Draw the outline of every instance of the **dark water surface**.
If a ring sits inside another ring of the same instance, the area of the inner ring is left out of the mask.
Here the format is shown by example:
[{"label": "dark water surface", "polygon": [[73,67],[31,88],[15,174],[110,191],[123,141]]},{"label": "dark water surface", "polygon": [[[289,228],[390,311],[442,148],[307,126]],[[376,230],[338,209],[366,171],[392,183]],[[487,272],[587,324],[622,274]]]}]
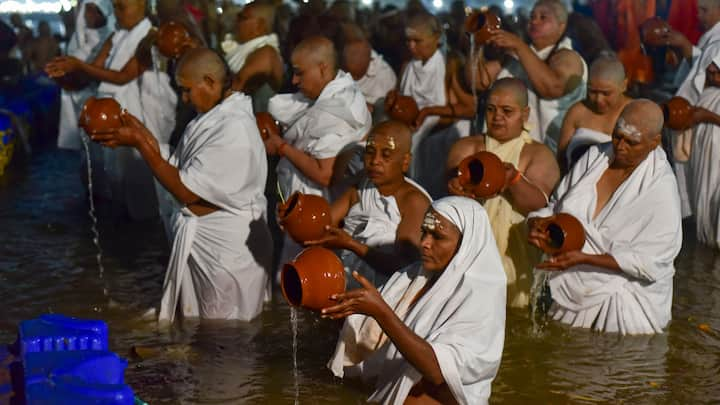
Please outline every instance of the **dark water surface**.
[{"label": "dark water surface", "polygon": [[[49,312],[103,319],[110,325],[111,348],[131,361],[125,378],[140,398],[152,404],[204,403],[209,404],[292,404],[295,400],[291,331],[288,307],[278,295],[266,308],[262,316],[250,323],[219,322],[183,323],[165,329],[139,318],[144,311],[158,304],[168,252],[161,225],[155,222],[129,224],[104,212],[101,203],[99,225],[105,272],[102,280],[95,258],[86,195],[80,180],[80,154],[47,149],[37,151],[27,163],[14,163],[0,182],[0,342],[12,342],[18,322]],[[566,328],[553,323],[542,324],[541,332],[534,332],[528,311],[509,311],[504,355],[500,372],[494,383],[492,402],[507,404],[621,403],[676,404],[720,403],[720,255],[715,251],[695,244],[690,231],[677,264],[672,324],[666,334],[648,337],[622,337]],[[358,385],[334,380],[323,366],[334,348],[337,325],[301,311],[298,338],[299,404],[363,404],[369,390]],[[136,345],[145,358],[134,356],[131,350]]]}]

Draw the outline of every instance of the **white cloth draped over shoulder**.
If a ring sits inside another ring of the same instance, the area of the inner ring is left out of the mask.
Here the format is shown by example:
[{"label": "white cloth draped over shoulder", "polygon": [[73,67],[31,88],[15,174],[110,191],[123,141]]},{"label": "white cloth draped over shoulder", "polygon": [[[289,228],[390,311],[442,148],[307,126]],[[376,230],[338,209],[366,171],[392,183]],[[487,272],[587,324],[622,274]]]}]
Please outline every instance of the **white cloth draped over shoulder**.
[{"label": "white cloth draped over shoulder", "polygon": [[371,59],[367,71],[364,76],[357,81],[359,87],[365,97],[367,103],[374,106],[373,116],[375,122],[380,122],[379,118],[384,114],[384,101],[388,92],[396,88],[397,84],[397,78],[395,73],[388,63],[384,59],[383,57],[374,50],[371,50]]},{"label": "white cloth draped over shoulder", "polygon": [[[446,64],[444,56],[439,49],[424,63],[420,60],[413,59],[406,65],[401,78],[399,90],[400,94],[412,97],[416,102],[419,109],[432,106],[443,106],[447,104],[447,97],[445,85]],[[410,176],[417,181],[422,176],[418,150],[422,142],[429,134],[439,120],[439,116],[428,116],[420,127],[415,130],[412,137],[412,147],[411,152],[414,158],[409,171]]]},{"label": "white cloth draped over shoulder", "polygon": [[[392,196],[383,196],[371,181],[365,177],[358,186],[359,201],[351,207],[344,219],[344,230],[356,240],[368,246],[392,253],[397,237],[397,228],[402,220],[401,213],[396,198]],[[348,250],[343,250],[340,257],[344,265],[348,282],[348,289],[358,288],[361,286],[352,278],[351,271],[357,271],[377,287],[381,286],[387,281],[389,277],[375,270],[368,264],[354,253]],[[422,187],[406,177],[407,182],[431,199]]]},{"label": "white cloth draped over shoulder", "polygon": [[648,156],[616,190],[602,210],[593,218],[597,201],[596,184],[613,159],[612,143],[604,143],[590,148],[561,181],[547,207],[532,213],[528,217],[546,217],[563,211],[577,217],[585,228],[586,242],[582,251],[588,254],[610,254],[623,271],[617,271],[586,265],[577,265],[561,272],[549,272],[549,281],[553,302],[550,313],[555,319],[572,326],[625,334],[641,334],[660,333],[671,319],[674,261],[680,250],[682,242],[680,205],[675,178],[664,151],[658,146]]},{"label": "white cloth draped over shoulder", "polygon": [[[408,327],[431,345],[440,366],[444,380],[459,404],[487,404],[491,391],[491,384],[499,367],[504,344],[506,279],[487,216],[483,208],[475,200],[459,197],[446,197],[433,203],[432,208],[460,229],[462,238],[456,254],[434,284],[414,303],[414,298],[433,275],[424,271],[420,262],[395,273],[380,291],[383,298]],[[335,352],[328,365],[336,376],[362,376],[365,380],[376,379],[376,389],[368,401],[386,404],[402,404],[413,386],[423,377],[402,355],[391,341],[384,337],[375,319],[361,315],[352,315],[345,320]]]},{"label": "white cloth draped over shoulder", "polygon": [[[568,109],[577,102],[584,99],[586,95],[586,85],[588,78],[588,69],[584,60],[578,55],[582,61],[583,67],[582,79],[575,89],[561,97],[554,99],[546,99],[538,97],[533,89],[526,71],[517,59],[512,59],[510,63],[502,69],[497,78],[515,77],[524,81],[528,87],[528,100],[530,108],[530,116],[528,122],[530,135],[539,142],[545,143],[555,153],[557,146],[563,121]],[[531,48],[540,59],[547,60],[555,50],[573,50],[571,40],[565,36],[556,46],[550,46],[538,51],[532,44]]]},{"label": "white cloth draped over shoulder", "polygon": [[[112,2],[108,0],[85,0],[77,10],[75,31],[69,40],[66,53],[84,62],[91,62],[96,56],[102,46],[115,29],[115,20]],[[78,121],[80,110],[87,99],[95,93],[95,86],[89,85],[83,89],[75,91],[61,90],[59,129],[57,144],[59,148],[77,150],[81,149],[81,131],[78,125]],[[85,22],[84,15],[86,4],[94,4],[106,18],[106,25],[97,29],[88,28]]]},{"label": "white cloth draped over shoulder", "polygon": [[[717,159],[720,155],[720,126],[702,122],[693,128],[693,145],[688,166],[690,176],[689,193],[691,204],[695,217],[697,239],[703,243],[720,249],[720,163]],[[715,112],[720,111],[720,89],[715,87],[707,87],[702,93],[696,105]]]},{"label": "white cloth draped over shoulder", "polygon": [[250,320],[260,313],[267,291],[272,255],[272,244],[266,221],[266,201],[264,195],[267,167],[264,147],[255,122],[250,97],[235,92],[208,112],[200,115],[190,122],[170,160],[180,173],[180,179],[185,186],[204,200],[219,207],[218,211],[198,217],[185,207],[177,210],[173,219],[174,241],[166,275],[159,319],[172,322],[177,308],[186,317],[199,317],[207,319],[227,319]]},{"label": "white cloth draped over shoulder", "polygon": [[568,163],[568,167],[572,167],[577,160],[585,153],[590,146],[611,141],[611,135],[589,128],[579,127],[572,136],[566,150],[566,160]]},{"label": "white cloth draped over shoulder", "polygon": [[270,34],[261,36],[248,41],[244,43],[239,43],[231,38],[226,38],[226,40],[222,42],[221,46],[225,54],[225,58],[233,74],[237,73],[244,65],[249,55],[257,49],[267,46],[271,47],[280,53],[278,37],[274,32]]}]

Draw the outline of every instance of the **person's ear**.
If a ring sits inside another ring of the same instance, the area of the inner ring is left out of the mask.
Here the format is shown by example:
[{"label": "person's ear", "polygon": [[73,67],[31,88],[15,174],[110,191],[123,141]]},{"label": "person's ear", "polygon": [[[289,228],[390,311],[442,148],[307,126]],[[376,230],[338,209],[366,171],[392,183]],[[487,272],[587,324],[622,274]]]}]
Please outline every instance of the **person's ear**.
[{"label": "person's ear", "polygon": [[529,119],[530,109],[530,108],[528,105],[521,110],[522,118],[523,123],[527,123]]}]

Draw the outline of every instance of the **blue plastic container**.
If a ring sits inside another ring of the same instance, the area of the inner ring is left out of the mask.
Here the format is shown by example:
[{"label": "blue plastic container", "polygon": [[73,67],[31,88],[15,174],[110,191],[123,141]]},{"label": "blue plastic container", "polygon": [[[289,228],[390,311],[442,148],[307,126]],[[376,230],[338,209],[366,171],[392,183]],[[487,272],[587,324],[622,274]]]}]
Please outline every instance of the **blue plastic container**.
[{"label": "blue plastic container", "polygon": [[85,350],[108,350],[108,329],[105,322],[97,320],[85,320],[54,314],[46,314],[36,319],[24,321],[20,323],[18,339],[20,354],[39,352]]}]

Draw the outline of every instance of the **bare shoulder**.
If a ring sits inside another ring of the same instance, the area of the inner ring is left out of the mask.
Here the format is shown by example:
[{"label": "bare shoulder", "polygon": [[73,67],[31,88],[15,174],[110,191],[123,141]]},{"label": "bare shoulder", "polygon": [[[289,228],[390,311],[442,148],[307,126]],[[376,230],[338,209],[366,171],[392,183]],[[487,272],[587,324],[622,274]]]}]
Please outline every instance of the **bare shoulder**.
[{"label": "bare shoulder", "polygon": [[554,162],[556,161],[556,157],[550,148],[546,144],[534,141],[533,142],[526,144],[523,148],[521,155],[527,162],[544,161],[546,160]]},{"label": "bare shoulder", "polygon": [[257,49],[250,54],[249,58],[255,59],[255,60],[268,62],[273,63],[279,60],[281,60],[280,55],[276,49],[269,45],[267,45]]},{"label": "bare shoulder", "polygon": [[548,62],[552,67],[563,67],[570,70],[576,70],[581,73],[583,69],[583,60],[581,56],[575,51],[570,49],[560,49],[553,53]]},{"label": "bare shoulder", "polygon": [[401,213],[410,212],[425,211],[431,202],[429,198],[413,184],[406,182],[402,188],[399,191],[397,195],[397,202]]},{"label": "bare shoulder", "polygon": [[466,150],[471,153],[475,153],[481,151],[485,149],[485,135],[475,135],[473,136],[464,137],[455,142],[452,147],[455,150]]}]

